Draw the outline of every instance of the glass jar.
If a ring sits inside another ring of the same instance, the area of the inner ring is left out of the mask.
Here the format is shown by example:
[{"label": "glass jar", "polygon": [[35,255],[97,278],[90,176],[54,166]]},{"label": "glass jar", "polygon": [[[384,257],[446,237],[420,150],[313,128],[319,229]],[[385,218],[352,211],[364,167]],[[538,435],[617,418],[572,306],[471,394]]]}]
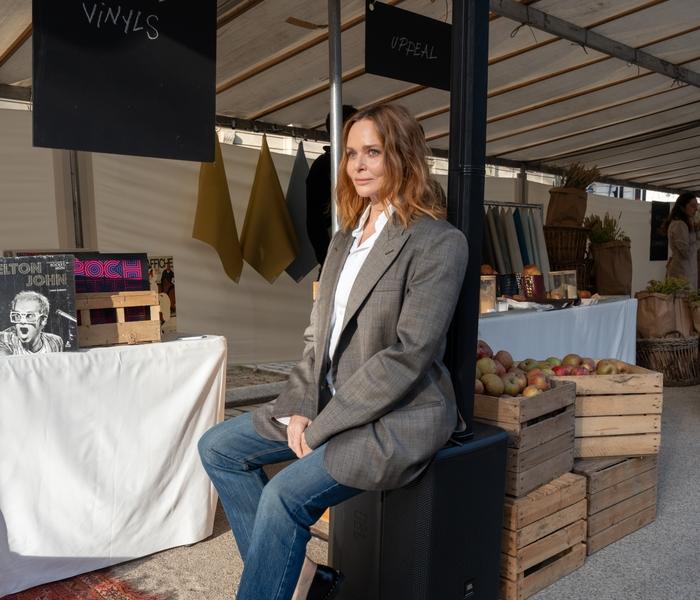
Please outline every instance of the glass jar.
[{"label": "glass jar", "polygon": [[554,299],[574,299],[578,297],[576,270],[564,270],[560,271],[550,271],[553,285],[549,296]]},{"label": "glass jar", "polygon": [[496,306],[496,275],[484,275],[480,277],[480,314],[495,312]]}]

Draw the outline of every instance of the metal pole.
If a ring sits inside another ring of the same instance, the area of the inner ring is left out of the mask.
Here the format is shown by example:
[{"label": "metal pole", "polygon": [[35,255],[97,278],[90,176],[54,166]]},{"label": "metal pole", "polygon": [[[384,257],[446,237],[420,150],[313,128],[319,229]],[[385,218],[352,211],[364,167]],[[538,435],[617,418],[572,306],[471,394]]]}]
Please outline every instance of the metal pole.
[{"label": "metal pole", "polygon": [[465,279],[448,337],[445,361],[451,373],[460,412],[467,424],[466,436],[471,436],[474,396],[475,368],[479,310],[479,292],[483,215],[485,164],[487,70],[488,50],[488,0],[453,0],[452,39],[452,72],[450,102],[450,125],[448,203],[448,220],[465,233],[469,244],[469,258]]},{"label": "metal pole", "polygon": [[84,248],[84,240],[82,218],[82,213],[80,189],[78,159],[77,151],[73,150],[68,151],[69,157],[70,173],[72,200],[75,248]]},{"label": "metal pole", "polygon": [[338,168],[341,158],[342,128],[342,67],[341,44],[341,13],[340,0],[328,0],[329,58],[330,104],[330,119],[331,127],[330,134],[331,156],[331,220],[332,234],[338,230],[338,225],[336,212],[336,189],[338,177]]}]

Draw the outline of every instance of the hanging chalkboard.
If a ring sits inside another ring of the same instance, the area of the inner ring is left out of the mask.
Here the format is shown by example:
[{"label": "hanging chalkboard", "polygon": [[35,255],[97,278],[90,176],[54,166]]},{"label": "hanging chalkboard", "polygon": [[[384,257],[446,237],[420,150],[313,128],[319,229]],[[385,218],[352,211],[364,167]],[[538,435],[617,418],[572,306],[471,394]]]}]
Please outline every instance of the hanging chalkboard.
[{"label": "hanging chalkboard", "polygon": [[451,25],[447,23],[375,1],[368,0],[366,10],[365,47],[365,71],[370,73],[446,90],[450,90]]},{"label": "hanging chalkboard", "polygon": [[651,206],[651,220],[650,243],[650,261],[664,261],[668,259],[668,237],[660,230],[668,217],[670,212],[670,206],[669,202],[652,201]]},{"label": "hanging chalkboard", "polygon": [[33,0],[33,130],[35,146],[212,162],[214,158],[216,0],[183,1],[179,0]]}]

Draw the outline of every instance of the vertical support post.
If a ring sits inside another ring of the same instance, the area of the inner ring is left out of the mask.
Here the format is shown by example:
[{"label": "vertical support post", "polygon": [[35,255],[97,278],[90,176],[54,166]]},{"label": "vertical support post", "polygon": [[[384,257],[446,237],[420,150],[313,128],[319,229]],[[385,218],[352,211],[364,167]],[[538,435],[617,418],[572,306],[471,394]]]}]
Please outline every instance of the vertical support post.
[{"label": "vertical support post", "polygon": [[341,159],[342,127],[342,66],[341,43],[341,13],[340,0],[328,0],[329,58],[330,104],[330,121],[331,127],[330,134],[331,156],[331,226],[333,235],[338,229],[336,199],[336,190],[338,175],[338,167]]},{"label": "vertical support post", "polygon": [[525,166],[521,166],[517,177],[518,187],[516,194],[517,202],[523,204],[528,204],[528,192],[527,171]]},{"label": "vertical support post", "polygon": [[455,389],[458,408],[467,425],[464,437],[471,436],[474,398],[475,368],[479,310],[479,291],[484,199],[488,36],[489,27],[488,18],[489,2],[485,0],[453,0],[452,39],[452,69],[450,103],[450,126],[448,200],[448,220],[465,233],[469,244],[469,257],[465,279],[448,336],[445,362],[450,371]]},{"label": "vertical support post", "polygon": [[74,227],[75,248],[84,248],[84,241],[81,198],[78,159],[77,151],[73,150],[69,150],[70,179],[71,183],[72,203],[72,208]]}]

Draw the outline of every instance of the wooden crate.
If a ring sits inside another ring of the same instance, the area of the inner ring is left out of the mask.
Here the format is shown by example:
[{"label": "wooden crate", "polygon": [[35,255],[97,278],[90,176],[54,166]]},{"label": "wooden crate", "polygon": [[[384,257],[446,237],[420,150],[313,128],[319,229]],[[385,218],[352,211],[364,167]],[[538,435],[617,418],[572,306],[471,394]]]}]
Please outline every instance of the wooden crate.
[{"label": "wooden crate", "polygon": [[638,458],[576,460],[574,471],[586,477],[587,481],[588,516],[587,551],[589,555],[654,521],[656,514],[657,480],[657,456],[636,457]]},{"label": "wooden crate", "polygon": [[517,497],[523,496],[538,487],[571,470],[573,463],[575,387],[567,382],[554,382],[552,389],[532,397],[496,397],[481,395],[475,395],[474,414],[475,420],[500,427],[509,432],[509,438],[506,473],[506,494]]},{"label": "wooden crate", "polygon": [[506,498],[504,509],[504,525],[502,533],[502,549],[500,571],[502,600],[524,600],[544,588],[580,567],[584,562],[586,554],[585,538],[586,534],[586,478],[572,473],[567,473],[542,486],[521,498]]},{"label": "wooden crate", "polygon": [[[160,341],[161,332],[160,321],[160,306],[157,292],[152,291],[136,291],[132,292],[113,292],[76,294],[76,308],[80,316],[80,323],[78,327],[78,341],[80,347],[86,347],[141,343],[145,342]],[[96,309],[115,309],[116,315],[116,323],[109,323],[93,324],[91,320],[91,311]],[[126,321],[125,309],[131,307],[144,307],[147,316],[147,320]]]},{"label": "wooden crate", "polygon": [[555,380],[573,382],[576,386],[576,423],[575,458],[597,458],[635,456],[657,454],[660,446],[661,417],[663,401],[663,378],[662,374],[629,364],[630,373],[610,375],[568,376],[554,377]]}]

